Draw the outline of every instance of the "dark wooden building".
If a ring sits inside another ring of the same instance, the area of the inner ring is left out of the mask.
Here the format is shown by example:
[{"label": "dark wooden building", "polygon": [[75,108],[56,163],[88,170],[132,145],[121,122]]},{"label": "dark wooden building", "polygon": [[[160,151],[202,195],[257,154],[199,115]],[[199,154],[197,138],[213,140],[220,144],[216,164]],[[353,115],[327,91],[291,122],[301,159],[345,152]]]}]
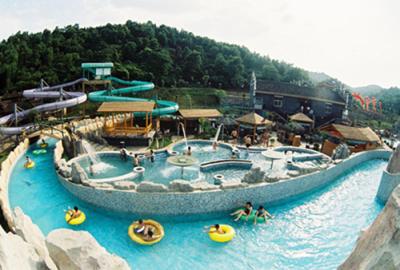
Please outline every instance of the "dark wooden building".
[{"label": "dark wooden building", "polygon": [[299,112],[302,112],[315,121],[315,125],[318,126],[342,118],[342,114],[345,109],[346,102],[344,97],[337,92],[330,89],[322,88],[317,89],[317,88],[305,86],[299,86],[295,84],[257,80],[254,107],[258,113],[263,114],[263,111],[271,111],[276,113],[287,119],[292,115]]}]

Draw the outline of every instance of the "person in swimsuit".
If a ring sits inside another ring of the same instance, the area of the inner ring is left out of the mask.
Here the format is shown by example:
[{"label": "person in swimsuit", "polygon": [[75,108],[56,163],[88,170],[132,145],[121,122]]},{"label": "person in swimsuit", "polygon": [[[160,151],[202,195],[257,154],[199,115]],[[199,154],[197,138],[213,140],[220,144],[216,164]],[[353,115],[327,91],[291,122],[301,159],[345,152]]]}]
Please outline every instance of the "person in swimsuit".
[{"label": "person in swimsuit", "polygon": [[191,147],[190,146],[187,148],[186,155],[191,156],[192,154]]},{"label": "person in swimsuit", "polygon": [[234,221],[238,221],[242,216],[246,216],[246,221],[247,221],[249,217],[253,210],[253,207],[251,202],[246,202],[244,209],[240,209],[230,214],[232,216],[237,216],[234,220]]},{"label": "person in swimsuit", "polygon": [[249,148],[251,145],[251,137],[248,135],[246,135],[244,139],[245,144],[247,149],[249,149]]},{"label": "person in swimsuit", "polygon": [[232,143],[235,144],[237,144],[238,133],[237,130],[233,130],[231,133],[231,134],[233,141]]},{"label": "person in swimsuit", "polygon": [[138,222],[139,225],[135,228],[134,227],[134,232],[135,234],[139,234],[145,236],[147,236],[149,231],[149,226],[146,225],[142,219],[139,219]]},{"label": "person in swimsuit", "polygon": [[26,159],[25,166],[27,166],[31,164],[32,164],[33,161],[31,160],[29,156],[26,156]]},{"label": "person in swimsuit", "polygon": [[218,146],[218,144],[215,140],[212,145],[213,150],[216,151]]},{"label": "person in swimsuit", "polygon": [[138,155],[139,154],[135,154],[133,160],[133,166],[134,168],[140,166],[140,161]]},{"label": "person in swimsuit", "polygon": [[205,232],[208,233],[212,233],[225,234],[225,232],[224,232],[219,224],[216,224],[209,227],[210,228],[205,227]]},{"label": "person in swimsuit", "polygon": [[94,170],[93,165],[94,165],[92,161],[90,161],[89,172],[91,177],[92,176],[94,175]]},{"label": "person in swimsuit", "polygon": [[79,217],[81,215],[81,211],[79,210],[77,206],[73,206],[75,207],[73,209],[69,209],[68,212],[70,214],[70,218],[67,220],[67,224],[68,223],[72,220]]},{"label": "person in swimsuit", "polygon": [[267,222],[267,217],[271,218],[272,219],[273,217],[264,207],[260,205],[258,209],[256,211],[254,218],[254,224],[258,223],[257,222],[257,218],[261,217],[264,218],[266,224]]},{"label": "person in swimsuit", "polygon": [[155,155],[153,150],[151,148],[149,155],[149,160],[152,162],[150,163],[154,163],[155,159]]}]

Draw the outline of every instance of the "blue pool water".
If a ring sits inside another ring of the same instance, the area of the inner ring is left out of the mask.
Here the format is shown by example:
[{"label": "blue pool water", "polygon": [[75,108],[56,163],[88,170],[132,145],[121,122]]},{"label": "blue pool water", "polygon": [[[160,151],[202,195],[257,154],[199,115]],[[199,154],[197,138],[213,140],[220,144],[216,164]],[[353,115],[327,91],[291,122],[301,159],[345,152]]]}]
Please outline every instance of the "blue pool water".
[{"label": "blue pool water", "polygon": [[[52,150],[46,154],[33,157],[37,166],[30,171],[23,168],[23,159],[19,160],[11,176],[9,194],[11,207],[20,206],[47,235],[52,229],[69,227],[65,222],[63,209],[78,204],[87,216],[87,220],[81,227],[70,227],[75,230],[87,230],[108,250],[126,259],[133,269],[297,269],[335,269],[350,252],[361,230],[370,224],[383,207],[374,200],[381,174],[387,162],[382,160],[374,160],[363,163],[340,177],[332,184],[320,190],[295,201],[267,209],[276,217],[268,224],[255,226],[251,224],[236,223],[226,216],[200,221],[189,215],[184,222],[178,223],[160,219],[164,226],[166,235],[160,243],[151,247],[140,246],[132,242],[126,232],[130,223],[135,217],[126,216],[122,217],[90,206],[80,201],[71,195],[58,183],[53,167]],[[225,244],[212,243],[203,231],[203,226],[216,223],[231,224],[236,230],[237,236],[232,242]],[[32,149],[27,153],[31,154]]]}]

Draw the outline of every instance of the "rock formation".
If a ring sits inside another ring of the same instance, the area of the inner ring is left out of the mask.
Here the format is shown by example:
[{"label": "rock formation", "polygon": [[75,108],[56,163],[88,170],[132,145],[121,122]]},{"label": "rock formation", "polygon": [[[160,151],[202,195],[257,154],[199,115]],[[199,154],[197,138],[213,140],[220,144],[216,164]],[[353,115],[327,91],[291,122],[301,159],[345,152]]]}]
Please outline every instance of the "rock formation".
[{"label": "rock formation", "polygon": [[333,156],[332,154],[332,159],[344,159],[349,157],[350,155],[350,151],[347,145],[348,144],[342,143],[341,144],[337,146],[335,150]]},{"label": "rock formation", "polygon": [[83,169],[78,163],[74,162],[73,162],[71,166],[71,172],[72,182],[75,183],[79,184],[83,181],[87,180],[87,178],[86,174]]},{"label": "rock formation", "polygon": [[387,168],[387,172],[391,173],[392,174],[399,174],[400,172],[400,144],[399,144],[396,149],[393,153],[389,161]]},{"label": "rock formation", "polygon": [[51,257],[59,269],[66,270],[85,270],[90,269],[103,270],[107,270],[111,269],[116,270],[126,270],[130,269],[126,261],[116,255],[108,253],[95,239],[91,234],[85,231],[76,231],[65,229],[58,229],[51,232],[50,233],[45,241]]},{"label": "rock formation", "polygon": [[36,252],[39,256],[45,263],[47,269],[57,269],[54,263],[51,259],[48,252],[45,242],[45,238],[37,225],[33,223],[30,217],[26,216],[21,209],[18,207],[14,209],[14,222],[15,226],[14,230],[18,236],[20,236],[24,241],[33,246]]},{"label": "rock formation", "polygon": [[194,191],[194,188],[192,187],[190,182],[185,180],[172,180],[169,185],[169,189],[170,191],[179,192],[190,192]]},{"label": "rock formation", "polygon": [[144,181],[139,184],[138,185],[136,189],[139,192],[167,192],[168,190],[168,189],[165,185],[161,184],[154,183],[150,181]]},{"label": "rock formation", "polygon": [[393,192],[383,210],[370,227],[364,232],[361,235],[357,241],[356,246],[350,255],[342,265],[337,269],[342,270],[364,269],[367,270],[376,270],[380,269],[385,270],[395,270],[400,269],[400,185]]},{"label": "rock formation", "polygon": [[11,233],[6,233],[0,225],[0,269],[9,270],[17,269],[20,270],[48,270],[53,269],[48,267],[44,259],[40,257],[36,251],[34,246],[26,242],[19,236],[15,234]]},{"label": "rock formation", "polygon": [[244,178],[243,178],[242,182],[247,183],[259,183],[264,181],[265,173],[266,172],[262,171],[260,167],[255,167],[245,174]]}]

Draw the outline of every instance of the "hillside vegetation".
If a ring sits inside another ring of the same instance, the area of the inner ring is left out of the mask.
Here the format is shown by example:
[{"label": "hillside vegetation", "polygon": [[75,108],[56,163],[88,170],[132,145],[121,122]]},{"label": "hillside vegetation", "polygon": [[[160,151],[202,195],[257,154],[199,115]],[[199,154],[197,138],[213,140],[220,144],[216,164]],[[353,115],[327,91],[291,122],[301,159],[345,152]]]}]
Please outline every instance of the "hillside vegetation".
[{"label": "hillside vegetation", "polygon": [[150,22],[142,24],[128,21],[124,24],[113,25],[109,24],[99,27],[81,28],[77,25],[54,29],[32,34],[24,32],[19,32],[0,43],[0,95],[6,91],[21,90],[27,87],[36,86],[42,77],[50,84],[71,80],[81,76],[80,63],[85,62],[102,62],[109,61],[115,63],[114,74],[125,79],[137,79],[153,81],[159,86],[163,87],[202,86],[224,88],[239,88],[244,87],[252,71],[256,71],[259,78],[285,82],[308,82],[308,76],[306,72],[287,63],[279,61],[251,52],[245,47],[218,42],[208,38],[196,36],[190,32],[182,31],[164,25],[158,26]]}]

